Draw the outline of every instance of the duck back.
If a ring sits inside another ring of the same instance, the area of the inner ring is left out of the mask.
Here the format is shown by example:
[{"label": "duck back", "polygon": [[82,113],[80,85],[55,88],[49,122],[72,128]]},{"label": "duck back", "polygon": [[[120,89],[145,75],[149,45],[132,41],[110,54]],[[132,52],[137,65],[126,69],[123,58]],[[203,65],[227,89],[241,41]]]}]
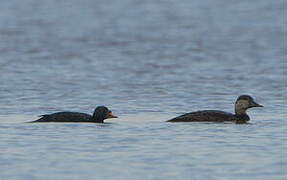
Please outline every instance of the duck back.
[{"label": "duck back", "polygon": [[83,113],[75,112],[59,112],[57,113],[49,114],[45,115],[41,115],[41,118],[32,122],[93,122],[93,119],[91,115]]},{"label": "duck back", "polygon": [[198,111],[184,114],[175,118],[167,121],[170,122],[218,122],[231,121],[235,121],[236,119],[235,115],[232,114],[227,112],[214,110],[207,110],[203,111]]}]

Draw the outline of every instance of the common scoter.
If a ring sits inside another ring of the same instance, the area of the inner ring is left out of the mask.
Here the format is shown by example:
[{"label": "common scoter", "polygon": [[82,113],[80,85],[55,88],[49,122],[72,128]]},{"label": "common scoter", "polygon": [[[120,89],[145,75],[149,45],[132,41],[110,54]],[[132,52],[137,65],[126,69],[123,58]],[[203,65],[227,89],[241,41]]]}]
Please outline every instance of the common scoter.
[{"label": "common scoter", "polygon": [[251,96],[247,95],[243,95],[239,96],[235,104],[235,114],[230,113],[221,111],[214,110],[210,110],[198,111],[184,114],[167,121],[168,122],[219,122],[230,121],[234,121],[237,123],[245,123],[250,120],[249,116],[246,114],[246,110],[250,108],[257,107],[263,107],[263,106],[255,102]]},{"label": "common scoter", "polygon": [[117,116],[113,115],[112,111],[110,111],[107,107],[103,106],[100,106],[96,108],[92,116],[88,114],[84,113],[74,112],[59,112],[51,114],[43,115],[41,115],[41,118],[35,121],[32,121],[32,123],[39,122],[76,122],[99,123],[103,123],[105,119],[113,118],[117,118]]}]

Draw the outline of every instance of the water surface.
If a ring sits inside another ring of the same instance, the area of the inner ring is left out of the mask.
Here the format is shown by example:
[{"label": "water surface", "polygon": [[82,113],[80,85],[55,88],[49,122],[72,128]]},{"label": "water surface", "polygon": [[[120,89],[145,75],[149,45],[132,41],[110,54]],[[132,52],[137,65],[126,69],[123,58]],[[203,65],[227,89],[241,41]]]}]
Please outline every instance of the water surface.
[{"label": "water surface", "polygon": [[[125,0],[111,2],[100,0],[27,1],[3,0],[0,7],[0,105],[0,179],[182,179],[287,179],[286,126],[287,43],[286,2],[282,0],[272,1],[263,0],[247,1],[233,1],[227,0],[213,1],[185,0],[180,2]],[[165,121],[180,114],[201,109],[215,109],[233,112],[235,99],[242,94],[249,94],[266,107],[248,110],[252,121],[247,125],[236,125],[232,123],[166,123]],[[92,113],[97,105],[105,105],[121,118],[108,120],[106,124],[59,124],[55,123],[37,124],[24,123],[36,119],[38,115],[66,110]]]}]

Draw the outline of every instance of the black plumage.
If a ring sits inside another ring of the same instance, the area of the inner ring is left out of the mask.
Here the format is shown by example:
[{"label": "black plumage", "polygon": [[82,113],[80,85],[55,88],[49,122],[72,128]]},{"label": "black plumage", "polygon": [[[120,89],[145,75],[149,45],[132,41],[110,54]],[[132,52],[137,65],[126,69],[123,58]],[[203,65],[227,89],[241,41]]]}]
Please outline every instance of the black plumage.
[{"label": "black plumage", "polygon": [[103,106],[100,106],[96,108],[92,116],[88,114],[84,113],[74,112],[59,112],[51,114],[43,115],[41,115],[41,118],[35,121],[31,121],[34,122],[70,122],[97,123],[103,123],[105,119],[113,118],[117,118],[117,117],[113,115],[112,111],[110,111],[107,107]]}]

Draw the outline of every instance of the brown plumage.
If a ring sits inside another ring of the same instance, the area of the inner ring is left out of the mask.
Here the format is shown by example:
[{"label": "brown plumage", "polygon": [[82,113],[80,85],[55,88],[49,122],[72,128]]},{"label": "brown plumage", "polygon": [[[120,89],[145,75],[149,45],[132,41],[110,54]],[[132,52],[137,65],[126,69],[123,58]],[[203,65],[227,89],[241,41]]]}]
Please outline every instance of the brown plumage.
[{"label": "brown plumage", "polygon": [[239,96],[235,104],[235,114],[230,113],[221,111],[214,110],[210,110],[198,111],[184,114],[175,118],[167,121],[170,122],[217,122],[232,121],[236,121],[236,123],[244,123],[250,120],[249,116],[246,114],[246,110],[253,107],[263,107],[263,106],[256,103],[251,96],[246,95],[243,95]]}]

